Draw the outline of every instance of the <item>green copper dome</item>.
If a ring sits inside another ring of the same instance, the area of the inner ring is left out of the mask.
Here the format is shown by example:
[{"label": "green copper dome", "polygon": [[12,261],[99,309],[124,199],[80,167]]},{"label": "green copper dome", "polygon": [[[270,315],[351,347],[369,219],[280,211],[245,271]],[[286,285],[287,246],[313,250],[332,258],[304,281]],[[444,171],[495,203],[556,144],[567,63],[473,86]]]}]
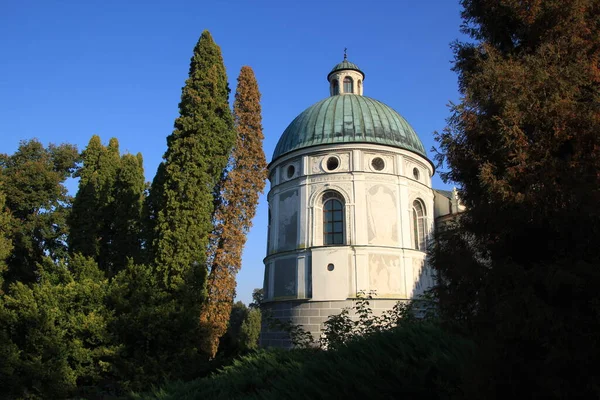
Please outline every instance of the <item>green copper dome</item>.
[{"label": "green copper dome", "polygon": [[320,145],[352,143],[370,143],[391,146],[408,150],[427,158],[424,146],[413,129],[406,120],[390,107],[374,99],[364,96],[353,94],[344,94],[329,97],[313,105],[297,116],[285,130],[276,146],[272,159],[273,161],[285,154],[295,150]]},{"label": "green copper dome", "polygon": [[352,70],[360,72],[363,76],[363,80],[364,78],[364,74],[357,65],[344,59],[344,60],[333,67],[333,68],[328,75],[328,80],[330,75],[337,71],[344,70]]}]

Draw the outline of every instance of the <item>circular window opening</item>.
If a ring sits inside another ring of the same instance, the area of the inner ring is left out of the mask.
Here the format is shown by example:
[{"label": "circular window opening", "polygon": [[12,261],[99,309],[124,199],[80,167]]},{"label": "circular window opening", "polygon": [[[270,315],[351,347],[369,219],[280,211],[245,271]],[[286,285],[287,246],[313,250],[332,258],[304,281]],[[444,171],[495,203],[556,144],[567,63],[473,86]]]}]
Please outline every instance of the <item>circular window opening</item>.
[{"label": "circular window opening", "polygon": [[294,165],[289,165],[287,169],[287,178],[290,179],[294,176],[295,172],[295,168]]},{"label": "circular window opening", "polygon": [[385,163],[383,159],[379,157],[375,157],[371,162],[371,164],[374,170],[381,171],[385,168]]},{"label": "circular window opening", "polygon": [[419,170],[416,168],[414,168],[413,171],[413,175],[414,179],[419,180],[420,176]]},{"label": "circular window opening", "polygon": [[338,168],[339,166],[339,162],[338,158],[334,157],[330,157],[327,159],[326,166],[329,171],[332,171]]},{"label": "circular window opening", "polygon": [[327,270],[329,271],[333,271],[334,269],[334,264],[331,263],[327,265]]}]

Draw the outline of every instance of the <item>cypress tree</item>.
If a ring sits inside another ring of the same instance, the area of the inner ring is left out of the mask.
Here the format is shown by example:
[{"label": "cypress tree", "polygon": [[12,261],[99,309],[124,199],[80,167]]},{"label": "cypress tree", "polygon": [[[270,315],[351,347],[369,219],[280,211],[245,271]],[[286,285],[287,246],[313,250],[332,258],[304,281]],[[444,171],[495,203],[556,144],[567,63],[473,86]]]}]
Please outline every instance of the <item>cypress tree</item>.
[{"label": "cypress tree", "polygon": [[[108,161],[113,157],[107,156],[107,149],[102,143],[99,136],[93,135],[81,156],[84,163],[74,176],[79,177],[79,187],[73,201],[73,207],[68,221],[70,230],[69,239],[69,248],[72,253],[80,253],[87,257],[92,257],[99,261],[102,245],[99,239],[105,235],[104,226],[109,218],[104,214],[109,206],[107,197],[114,180],[114,175],[109,172],[114,171],[119,165],[109,165]],[[112,150],[116,146],[118,150],[118,144],[111,140]],[[102,268],[105,262],[99,262]]]},{"label": "cypress tree", "polygon": [[209,257],[210,263],[210,271],[207,288],[208,298],[202,309],[201,322],[204,329],[203,342],[203,349],[213,357],[217,351],[220,337],[224,335],[227,329],[236,287],[236,275],[241,267],[242,252],[246,241],[246,236],[252,225],[252,220],[255,214],[259,195],[264,188],[267,175],[265,155],[262,146],[263,139],[260,94],[253,70],[247,66],[243,66],[239,75],[234,105],[235,125],[237,136],[228,171],[219,185],[220,191],[214,218],[215,228],[213,232]]},{"label": "cypress tree", "polygon": [[127,259],[131,257],[134,262],[141,262],[142,258],[142,211],[146,186],[144,174],[142,154],[138,153],[137,155],[126,154],[121,157],[119,169],[117,173],[113,190],[113,215],[111,240],[112,244],[109,257],[110,275],[114,275],[128,264]]},{"label": "cypress tree", "polygon": [[70,229],[69,242],[69,248],[72,253],[80,253],[85,256],[97,258],[100,253],[99,237],[101,229],[100,225],[104,223],[102,216],[103,205],[101,203],[100,194],[103,190],[103,180],[101,176],[101,159],[106,151],[99,136],[93,135],[82,154],[83,165],[74,175],[80,178],[78,190],[74,199],[71,213],[68,220]]},{"label": "cypress tree", "polygon": [[145,187],[141,154],[135,156],[127,154],[120,156],[118,139],[110,138],[108,146],[103,146],[99,137],[94,135],[82,154],[83,164],[76,174],[80,177],[79,188],[74,200],[73,208],[69,220],[70,229],[69,242],[71,252],[94,258],[98,262],[99,268],[107,273],[110,278],[127,265],[127,257],[132,257],[137,261],[141,256],[141,212]]},{"label": "cypress tree", "polygon": [[214,209],[213,192],[226,165],[234,140],[233,120],[228,102],[229,89],[221,52],[208,31],[204,31],[195,47],[189,70],[189,76],[183,89],[179,106],[180,116],[176,119],[174,132],[167,138],[168,148],[164,156],[164,167],[158,170],[164,174],[154,179],[162,185],[152,189],[161,191],[159,195],[153,194],[154,198],[160,198],[160,209],[156,218],[153,248],[156,269],[165,288],[175,290],[187,287],[194,293],[197,301],[202,301],[205,295],[206,255],[210,233],[212,229],[211,217]]},{"label": "cypress tree", "polygon": [[142,234],[145,262],[152,264],[156,258],[156,254],[154,250],[154,244],[158,242],[157,229],[158,217],[160,210],[164,208],[164,199],[162,189],[164,185],[165,171],[165,164],[163,160],[159,165],[155,176],[150,186],[148,195],[145,199],[143,209],[143,217]]},{"label": "cypress tree", "polygon": [[590,333],[600,331],[600,299],[597,288],[600,284],[598,237],[600,233],[600,112],[600,9],[596,0],[529,0],[463,0],[463,29],[475,42],[455,43],[455,68],[459,76],[459,87],[463,97],[460,104],[453,106],[446,130],[438,136],[441,152],[439,160],[447,163],[449,170],[443,177],[460,185],[462,199],[468,208],[453,235],[443,235],[432,253],[440,277],[438,291],[444,313],[463,322],[476,336],[482,346],[481,357],[470,378],[474,397],[496,398],[519,394],[537,398],[598,397],[599,389],[591,373],[593,366],[584,360],[600,359],[598,337]]}]

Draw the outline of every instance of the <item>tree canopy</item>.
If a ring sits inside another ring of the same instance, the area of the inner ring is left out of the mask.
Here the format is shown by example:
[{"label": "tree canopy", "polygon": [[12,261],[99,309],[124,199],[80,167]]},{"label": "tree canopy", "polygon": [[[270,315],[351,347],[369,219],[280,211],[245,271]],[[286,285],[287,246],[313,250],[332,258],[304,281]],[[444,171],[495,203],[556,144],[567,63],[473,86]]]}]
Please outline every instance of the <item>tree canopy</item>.
[{"label": "tree canopy", "polygon": [[[438,159],[449,167],[442,177],[459,185],[461,198],[467,208],[456,229],[441,234],[432,254],[441,279],[438,290],[445,315],[462,322],[477,335],[484,348],[478,365],[472,374],[476,396],[489,398],[527,393],[534,397],[559,398],[579,393],[585,398],[598,390],[589,384],[589,364],[579,360],[597,358],[598,340],[586,333],[600,329],[597,288],[600,283],[599,258],[596,242],[600,229],[600,213],[597,206],[600,199],[600,36],[600,9],[597,1],[589,0],[463,0],[463,29],[474,41],[455,43],[455,70],[458,74],[461,102],[453,106],[447,129],[437,136],[440,144]],[[564,376],[564,369],[569,369],[575,378]]]}]

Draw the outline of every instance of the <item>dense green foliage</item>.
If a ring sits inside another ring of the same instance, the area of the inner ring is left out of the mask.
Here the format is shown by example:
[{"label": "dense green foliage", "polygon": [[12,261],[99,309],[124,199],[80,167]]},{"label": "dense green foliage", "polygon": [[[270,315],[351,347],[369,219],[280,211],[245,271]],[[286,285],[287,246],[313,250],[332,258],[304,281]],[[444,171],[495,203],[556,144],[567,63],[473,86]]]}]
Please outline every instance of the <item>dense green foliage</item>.
[{"label": "dense green foliage", "polygon": [[51,144],[46,149],[38,140],[22,141],[17,151],[12,155],[0,154],[0,174],[6,207],[11,214],[13,223],[9,228],[3,227],[4,231],[9,230],[13,248],[7,260],[8,268],[4,275],[5,284],[18,281],[27,283],[35,281],[38,266],[46,255],[55,260],[65,257],[67,251],[65,243],[67,228],[65,220],[68,211],[67,207],[68,197],[64,182],[74,171],[79,155],[75,147],[67,144],[56,146]]},{"label": "dense green foliage", "polygon": [[140,262],[142,249],[141,236],[141,216],[145,185],[144,173],[141,153],[136,156],[127,154],[120,156],[118,140],[112,137],[107,147],[102,145],[99,137],[95,134],[82,154],[83,164],[74,176],[80,177],[79,186],[68,221],[70,230],[69,241],[69,250],[95,259],[101,269],[111,277],[126,265],[128,256]]},{"label": "dense green foliage", "polygon": [[441,235],[433,253],[441,281],[438,291],[444,317],[459,322],[481,343],[480,357],[466,383],[472,398],[503,398],[523,395],[537,398],[598,397],[600,393],[592,361],[600,358],[600,343],[595,332],[600,331],[600,253],[596,247],[600,231],[600,111],[600,7],[596,0],[463,0],[464,30],[475,42],[455,43],[455,65],[463,98],[452,110],[447,129],[440,136],[440,159],[450,168],[443,177],[459,184],[461,197],[467,209],[457,226]]},{"label": "dense green foliage", "polygon": [[260,309],[252,306],[248,307],[239,300],[232,307],[226,333],[220,338],[219,349],[219,354],[227,356],[236,356],[258,348],[258,342],[261,329],[261,323],[262,317]]},{"label": "dense green foliage", "polygon": [[149,385],[171,379],[181,379],[188,380],[201,375],[208,367],[206,359],[200,356],[197,348],[192,345],[198,341],[197,319],[190,318],[183,305],[170,293],[161,288],[159,280],[147,266],[132,263],[113,279],[107,298],[108,305],[114,312],[114,318],[111,322],[110,329],[120,346],[113,364],[122,388],[141,390]]},{"label": "dense green foliage", "polygon": [[6,197],[2,191],[2,181],[0,181],[0,294],[2,293],[3,281],[3,276],[8,267],[6,261],[10,255],[13,248],[10,234],[12,223],[12,218],[9,211],[5,206],[5,199]]},{"label": "dense green foliage", "polygon": [[289,351],[262,350],[243,357],[221,371],[209,377],[185,384],[174,383],[149,394],[136,396],[139,399],[270,399],[343,398],[387,399],[394,398],[443,399],[457,395],[464,366],[473,354],[473,344],[457,336],[450,335],[436,327],[426,324],[408,324],[405,326],[371,335],[367,338],[360,338],[334,350],[300,349]]},{"label": "dense green foliage", "polygon": [[19,282],[11,284],[0,300],[0,389],[0,398],[64,398],[79,390],[98,385],[110,375],[110,362],[115,351],[107,326],[112,314],[104,305],[108,283],[94,261],[80,256],[74,256],[67,265],[62,263],[56,264],[50,259],[46,258],[40,268],[38,282],[29,285]]}]

